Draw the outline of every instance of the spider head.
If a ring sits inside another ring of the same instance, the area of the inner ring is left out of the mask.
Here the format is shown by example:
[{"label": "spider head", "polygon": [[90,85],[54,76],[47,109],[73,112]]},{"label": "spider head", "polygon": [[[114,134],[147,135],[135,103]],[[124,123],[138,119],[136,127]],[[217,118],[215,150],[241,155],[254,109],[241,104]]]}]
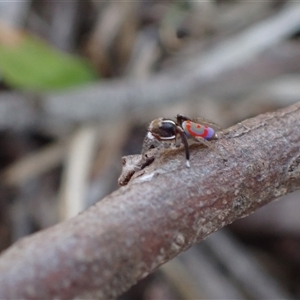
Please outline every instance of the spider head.
[{"label": "spider head", "polygon": [[177,130],[177,126],[175,122],[171,120],[162,118],[160,118],[152,121],[149,126],[148,130],[154,138],[160,141],[172,141],[176,139]]}]

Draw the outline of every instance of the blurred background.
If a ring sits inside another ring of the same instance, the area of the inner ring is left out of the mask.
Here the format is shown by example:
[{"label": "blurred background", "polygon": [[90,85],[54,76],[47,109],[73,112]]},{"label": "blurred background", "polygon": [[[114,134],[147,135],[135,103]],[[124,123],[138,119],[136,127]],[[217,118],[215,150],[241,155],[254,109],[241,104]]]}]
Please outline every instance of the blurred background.
[{"label": "blurred background", "polygon": [[[172,118],[178,113],[209,119],[225,128],[250,117],[290,105],[300,100],[300,2],[279,0],[259,1],[143,1],[89,1],[0,1],[0,251],[4,250],[20,238],[73,216],[118,188],[117,181],[121,171],[121,156],[140,153],[143,139],[150,121],[158,117]],[[296,192],[259,210],[249,217],[238,221],[166,264],[124,294],[120,299],[300,299],[300,193]]]}]

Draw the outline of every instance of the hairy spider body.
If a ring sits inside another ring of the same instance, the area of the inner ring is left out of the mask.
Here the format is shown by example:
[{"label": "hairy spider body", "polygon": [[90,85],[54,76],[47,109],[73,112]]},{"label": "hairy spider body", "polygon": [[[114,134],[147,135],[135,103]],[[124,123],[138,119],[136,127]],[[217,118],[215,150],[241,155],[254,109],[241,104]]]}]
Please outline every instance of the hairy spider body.
[{"label": "hairy spider body", "polygon": [[216,134],[215,129],[209,126],[193,121],[185,116],[178,114],[176,118],[176,122],[172,120],[163,118],[159,118],[152,121],[148,129],[148,138],[152,139],[154,138],[159,141],[166,142],[175,142],[178,146],[178,137],[180,136],[182,142],[185,148],[186,159],[186,163],[187,167],[190,167],[189,159],[190,157],[189,148],[187,139],[192,139],[196,141],[204,144],[209,147],[212,147],[207,141],[212,139],[216,139],[218,138]]}]

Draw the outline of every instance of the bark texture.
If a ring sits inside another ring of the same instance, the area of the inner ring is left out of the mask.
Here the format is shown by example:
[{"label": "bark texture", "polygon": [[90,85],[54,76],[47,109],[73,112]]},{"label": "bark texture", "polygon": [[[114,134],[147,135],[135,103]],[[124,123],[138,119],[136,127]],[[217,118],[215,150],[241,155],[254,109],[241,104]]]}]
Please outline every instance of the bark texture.
[{"label": "bark texture", "polygon": [[4,252],[0,258],[0,299],[73,298],[94,298],[107,299],[116,297],[161,265],[217,230],[239,218],[248,215],[267,203],[300,187],[300,103],[288,108],[249,119],[224,131],[220,139],[211,143],[228,159],[225,163],[213,150],[197,145],[191,146],[191,168],[186,168],[183,149],[165,150],[153,163],[142,170],[135,172],[129,183],[74,218],[21,240]]}]

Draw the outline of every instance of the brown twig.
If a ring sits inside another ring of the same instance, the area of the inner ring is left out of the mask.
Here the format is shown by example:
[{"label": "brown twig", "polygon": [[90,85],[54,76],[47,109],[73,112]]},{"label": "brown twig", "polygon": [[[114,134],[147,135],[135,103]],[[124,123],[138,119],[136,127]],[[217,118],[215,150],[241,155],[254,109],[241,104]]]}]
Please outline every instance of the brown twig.
[{"label": "brown twig", "polygon": [[277,112],[265,114],[245,121],[224,131],[221,139],[212,143],[228,157],[226,163],[211,150],[195,145],[191,147],[191,168],[185,167],[183,150],[166,150],[151,165],[136,173],[126,186],[121,188],[81,214],[67,221],[18,242],[0,256],[0,299],[35,298],[96,298],[107,299],[116,297],[158,267],[215,231],[241,217],[248,215],[269,202],[300,187],[300,129],[300,103]]}]

